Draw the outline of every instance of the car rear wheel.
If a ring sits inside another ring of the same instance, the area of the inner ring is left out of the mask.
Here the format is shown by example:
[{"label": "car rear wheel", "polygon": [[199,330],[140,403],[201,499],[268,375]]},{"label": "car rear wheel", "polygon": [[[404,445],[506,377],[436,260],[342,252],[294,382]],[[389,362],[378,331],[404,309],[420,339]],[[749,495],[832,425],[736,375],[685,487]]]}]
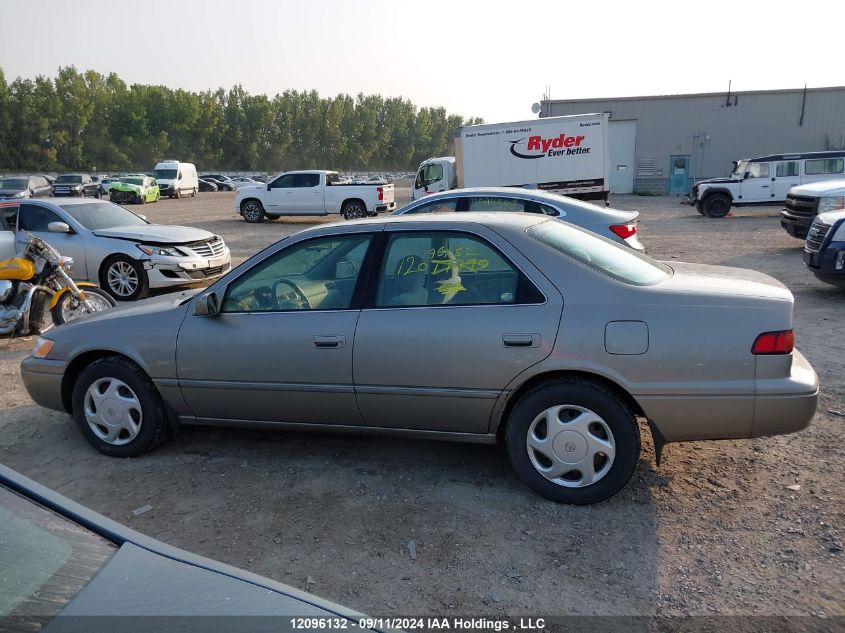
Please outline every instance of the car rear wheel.
[{"label": "car rear wheel", "polygon": [[148,294],[149,288],[149,282],[147,274],[140,262],[125,255],[115,255],[107,260],[102,266],[100,276],[100,286],[116,299],[122,301],[133,301],[142,298]]},{"label": "car rear wheel", "polygon": [[115,457],[133,457],[153,448],[165,439],[169,428],[162,400],[151,380],[137,365],[121,357],[108,357],[96,361],[83,370],[75,384],[72,395],[73,416],[83,436],[97,450],[104,454]]},{"label": "car rear wheel", "polygon": [[197,189],[195,188],[192,190],[191,197],[196,197],[197,193]]},{"label": "car rear wheel", "polygon": [[265,215],[265,211],[262,204],[257,200],[247,200],[242,203],[241,208],[241,213],[245,221],[249,223],[260,223],[264,221]]},{"label": "car rear wheel", "polygon": [[712,218],[722,218],[726,216],[730,210],[731,206],[731,200],[726,194],[715,193],[706,197],[703,202],[703,206],[704,214]]},{"label": "car rear wheel", "polygon": [[344,204],[342,211],[343,217],[347,220],[357,219],[367,217],[367,209],[360,201],[351,201]]},{"label": "car rear wheel", "polygon": [[509,415],[505,432],[507,451],[513,468],[526,484],[536,492],[556,502],[576,504],[591,504],[607,499],[622,489],[632,476],[640,453],[640,436],[635,415],[613,392],[598,383],[576,378],[563,378],[546,381],[532,388],[520,397]]}]

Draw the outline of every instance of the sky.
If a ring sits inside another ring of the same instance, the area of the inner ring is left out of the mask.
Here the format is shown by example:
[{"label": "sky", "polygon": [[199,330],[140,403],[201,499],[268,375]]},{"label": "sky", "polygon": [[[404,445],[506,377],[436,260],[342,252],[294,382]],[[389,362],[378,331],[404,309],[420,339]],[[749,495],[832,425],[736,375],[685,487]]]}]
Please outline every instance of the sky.
[{"label": "sky", "polygon": [[53,0],[0,0],[3,31],[0,41],[0,65],[9,81],[17,77],[54,76],[60,65],[116,73],[128,83],[151,83],[197,91],[241,84],[247,92],[273,95],[288,89],[315,90],[325,96],[362,93],[405,97],[419,106],[441,106],[464,117],[479,116],[490,122],[535,119],[530,109],[548,87],[552,99],[563,99],[726,91],[730,79],[734,91],[845,85],[845,65],[840,33],[845,16],[845,3],[840,0],[785,2],[678,0],[672,1],[483,1],[327,0],[146,0],[142,2],[95,0]]}]

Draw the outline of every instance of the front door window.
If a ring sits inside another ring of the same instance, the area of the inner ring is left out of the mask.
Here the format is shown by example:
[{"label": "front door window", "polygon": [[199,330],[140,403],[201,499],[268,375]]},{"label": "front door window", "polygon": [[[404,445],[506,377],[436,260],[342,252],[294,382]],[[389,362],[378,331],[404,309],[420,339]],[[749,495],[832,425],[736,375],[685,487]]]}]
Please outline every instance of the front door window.
[{"label": "front door window", "polygon": [[365,234],[322,238],[306,241],[284,250],[260,264],[229,285],[223,305],[223,312],[262,312],[312,310],[341,310],[350,308],[362,265],[371,237]]}]

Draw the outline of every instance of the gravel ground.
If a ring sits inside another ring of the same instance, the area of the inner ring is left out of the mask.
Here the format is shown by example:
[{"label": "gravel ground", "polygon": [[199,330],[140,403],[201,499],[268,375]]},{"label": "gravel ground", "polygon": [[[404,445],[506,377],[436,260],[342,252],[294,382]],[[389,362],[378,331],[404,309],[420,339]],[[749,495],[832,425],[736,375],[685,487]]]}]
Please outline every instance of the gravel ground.
[{"label": "gravel ground", "polygon": [[[394,439],[194,428],[149,455],[131,460],[108,459],[91,450],[66,416],[34,406],[21,385],[18,366],[33,340],[0,341],[0,461],[106,515],[171,544],[286,582],[374,615],[420,614],[655,615],[845,615],[843,532],[845,453],[842,441],[845,411],[842,328],[845,293],[816,281],[801,265],[801,244],[780,229],[776,207],[739,211],[725,220],[706,220],[674,198],[617,196],[614,207],[641,210],[641,238],[652,256],[759,269],[783,281],[794,292],[797,343],[821,376],[822,390],[818,414],[808,430],[779,438],[668,445],[659,469],[645,428],[643,454],[633,480],[617,497],[592,507],[558,506],[535,495],[512,475],[503,448]],[[232,193],[150,204],[142,210],[152,221],[193,225],[224,235],[237,262],[283,236],[307,226],[313,219],[246,225],[232,211]],[[135,518],[130,511],[147,503],[154,509]]]}]

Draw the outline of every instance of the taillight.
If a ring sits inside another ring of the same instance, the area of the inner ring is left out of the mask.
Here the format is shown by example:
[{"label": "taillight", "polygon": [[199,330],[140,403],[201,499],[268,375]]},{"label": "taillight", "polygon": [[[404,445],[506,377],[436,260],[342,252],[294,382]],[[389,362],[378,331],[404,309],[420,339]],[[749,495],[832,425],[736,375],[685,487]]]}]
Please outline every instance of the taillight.
[{"label": "taillight", "polygon": [[794,334],[793,330],[761,333],[756,339],[752,348],[752,354],[759,355],[788,354],[792,352],[794,348]]},{"label": "taillight", "polygon": [[384,198],[384,194],[383,187],[377,187],[378,196],[378,200],[382,202]]},{"label": "taillight", "polygon": [[637,233],[637,223],[628,223],[630,224],[614,225],[609,226],[610,230],[622,239],[626,239],[633,236]]}]

